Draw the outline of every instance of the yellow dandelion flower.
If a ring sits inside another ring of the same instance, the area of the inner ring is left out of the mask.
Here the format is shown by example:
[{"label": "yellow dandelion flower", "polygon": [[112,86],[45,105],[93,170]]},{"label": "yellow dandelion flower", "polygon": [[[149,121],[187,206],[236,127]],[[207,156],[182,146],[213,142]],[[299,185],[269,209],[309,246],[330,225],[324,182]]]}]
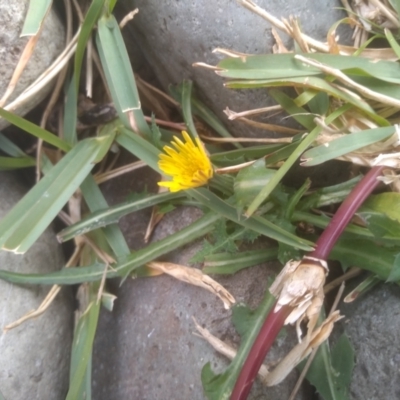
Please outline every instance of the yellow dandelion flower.
[{"label": "yellow dandelion flower", "polygon": [[167,175],[172,177],[172,181],[163,181],[158,183],[159,186],[166,187],[172,192],[188,189],[201,186],[207,183],[209,179],[213,176],[213,171],[211,163],[206,153],[203,144],[197,137],[194,142],[187,132],[182,131],[184,142],[175,136],[171,144],[175,147],[164,146],[163,150],[166,154],[160,153],[158,165],[161,170]]}]

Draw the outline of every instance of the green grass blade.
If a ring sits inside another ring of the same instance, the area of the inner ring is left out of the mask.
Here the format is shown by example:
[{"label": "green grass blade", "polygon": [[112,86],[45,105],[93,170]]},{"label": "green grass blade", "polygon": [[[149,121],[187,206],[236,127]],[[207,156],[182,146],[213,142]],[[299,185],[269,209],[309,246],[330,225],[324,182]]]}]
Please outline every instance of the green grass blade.
[{"label": "green grass blade", "polygon": [[125,113],[132,110],[136,132],[151,138],[151,131],[144,118],[138,93],[130,61],[118,24],[113,15],[108,16],[103,15],[98,22],[98,29],[96,39],[98,49],[101,61],[112,97],[119,116],[121,120],[127,128],[132,128]]},{"label": "green grass blade", "polygon": [[[400,46],[390,30],[386,28],[385,28],[384,32],[385,32],[386,37],[390,45],[398,58],[400,58]],[[399,6],[400,8],[400,1],[398,1]],[[400,9],[399,10],[400,12]]]},{"label": "green grass blade", "polygon": [[76,236],[84,234],[98,228],[106,226],[110,224],[118,222],[121,217],[133,212],[134,212],[168,201],[180,198],[181,197],[185,197],[185,193],[163,193],[145,197],[145,198],[138,200],[130,201],[111,207],[100,209],[84,218],[79,222],[64,229],[57,236],[58,240],[63,242],[71,239]]},{"label": "green grass blade", "polygon": [[226,166],[230,166],[235,163],[239,163],[250,160],[257,159],[275,152],[287,146],[280,144],[271,144],[267,145],[254,146],[238,149],[211,154],[211,158],[212,162],[216,164]]},{"label": "green grass blade", "polygon": [[[64,285],[73,285],[88,282],[92,282],[100,280],[103,275],[106,268],[105,264],[96,263],[88,266],[80,267],[66,268],[47,274],[22,274],[1,270],[0,271],[0,279],[17,284],[36,284],[51,285],[55,284]],[[107,273],[107,278],[114,278],[118,276],[117,272],[111,271]]]},{"label": "green grass blade", "polygon": [[146,140],[139,135],[127,129],[123,128],[120,133],[117,137],[116,141],[123,147],[144,162],[154,170],[161,173],[161,172],[158,166],[158,158],[160,151],[156,147]]},{"label": "green grass blade", "polygon": [[270,194],[288,171],[294,164],[303,152],[308,148],[318,135],[321,131],[321,128],[317,126],[313,131],[309,133],[306,137],[297,147],[275,174],[272,178],[264,187],[255,198],[248,208],[246,212],[246,216],[251,216],[257,209],[261,204]]},{"label": "green grass blade", "polygon": [[76,144],[77,140],[77,135],[76,131],[78,115],[77,107],[78,95],[75,86],[74,79],[73,77],[69,83],[66,95],[64,106],[63,131],[63,136],[66,142],[72,145]]},{"label": "green grass blade", "polygon": [[29,6],[28,10],[21,33],[21,37],[26,36],[33,36],[37,34],[43,21],[47,14],[52,4],[52,0],[29,0]]},{"label": "green grass blade", "polygon": [[80,142],[30,190],[5,217],[0,223],[0,245],[3,249],[13,251],[17,253],[25,253],[47,227],[66,203],[92,169],[95,163],[101,159],[112,143],[113,136],[96,138],[87,139]]},{"label": "green grass blade", "polygon": [[[91,296],[92,300],[88,309],[81,317],[77,325],[74,336],[71,357],[70,379],[69,390],[65,400],[83,400],[90,399],[86,390],[87,383],[84,379],[88,377],[89,368],[91,363],[92,351],[98,320],[101,302],[97,302],[93,292]],[[91,285],[88,290],[93,291],[93,286]]]},{"label": "green grass blade", "polygon": [[[83,196],[89,208],[93,212],[102,209],[106,209],[108,205],[101,191],[95,181],[92,175],[88,175],[82,183],[81,188]],[[107,241],[117,258],[123,257],[130,254],[130,250],[122,233],[118,225],[116,224],[111,224],[103,229]]]},{"label": "green grass blade", "polygon": [[[230,138],[234,137],[230,133],[220,121],[216,115],[199,99],[192,92],[191,99],[192,113],[199,117],[218,133],[221,137]],[[169,90],[171,95],[175,100],[179,102],[182,97],[181,89],[182,90],[181,84],[174,87],[170,87]],[[234,142],[232,145],[238,148],[242,148],[242,144]]]},{"label": "green grass blade", "polygon": [[70,145],[50,132],[28,121],[23,118],[16,115],[5,110],[0,108],[0,116],[7,120],[9,122],[43,141],[52,145],[66,152],[70,150]]},{"label": "green grass blade", "polygon": [[[258,55],[234,58],[227,58],[222,61],[216,66],[221,69],[216,73],[226,78],[235,79],[261,80],[268,79],[278,80],[302,77],[323,76],[321,70],[313,66],[306,65],[294,58],[296,54],[278,54]],[[361,57],[353,57],[329,54],[315,53],[301,54],[310,59],[339,70],[345,73],[351,78],[359,76],[373,77],[383,81],[400,84],[400,66],[397,62],[381,60],[371,60]]]},{"label": "green grass blade", "polygon": [[303,126],[310,131],[315,128],[315,124],[314,120],[315,116],[305,109],[296,105],[295,101],[285,94],[282,90],[272,89],[269,92],[270,96],[275,99],[289,115]]},{"label": "green grass blade", "polygon": [[26,156],[24,157],[1,157],[0,155],[0,171],[9,170],[24,168],[34,166],[36,165],[36,161],[34,158]]},{"label": "green grass blade", "polygon": [[242,81],[231,81],[226,83],[225,86],[229,88],[236,89],[256,88],[265,87],[284,87],[286,86],[291,87],[310,88],[315,90],[324,92],[347,103],[351,104],[368,114],[368,116],[380,126],[387,126],[391,124],[386,119],[381,117],[364,101],[341,90],[339,85],[333,85],[325,80],[314,76],[309,77],[291,78],[283,78],[279,80],[269,79],[264,80]]},{"label": "green grass blade", "polygon": [[181,85],[181,103],[184,120],[189,132],[188,133],[194,138],[198,137],[198,133],[194,124],[192,113],[191,99],[192,93],[192,82],[188,80],[184,80]]},{"label": "green grass blade", "polygon": [[27,156],[24,151],[23,151],[4,135],[0,132],[0,150],[9,155],[13,157],[25,157]]},{"label": "green grass blade", "polygon": [[263,263],[269,261],[276,260],[278,255],[278,249],[276,246],[275,248],[271,248],[259,250],[254,250],[242,252],[238,252],[234,254],[230,253],[219,253],[210,255],[205,257],[204,265],[202,271],[207,274],[233,274],[242,269]]},{"label": "green grass blade", "polygon": [[262,217],[254,216],[248,218],[238,215],[237,209],[221,199],[205,188],[200,188],[196,189],[190,189],[189,194],[206,207],[216,212],[220,215],[244,227],[252,230],[261,234],[288,245],[308,251],[312,250],[312,243],[306,240],[300,238],[286,231]]},{"label": "green grass blade", "polygon": [[[157,242],[151,244],[140,250],[134,252],[124,259],[111,267],[107,272],[106,278],[125,277],[139,267],[205,235],[214,229],[214,225],[222,218],[214,213],[208,213],[187,227]],[[55,284],[66,285],[76,284],[100,280],[103,276],[106,266],[102,264],[97,263],[89,266],[69,268],[63,268],[62,270],[46,274],[21,274],[0,270],[0,279],[17,284],[40,284],[51,285]]]},{"label": "green grass blade", "polygon": [[386,139],[395,133],[395,127],[385,127],[366,130],[349,134],[329,142],[329,143],[315,147],[305,152],[302,156],[302,165],[307,166],[313,166],[321,164],[329,160],[339,157],[380,141]]},{"label": "green grass blade", "polygon": [[85,52],[86,50],[86,46],[92,33],[92,31],[99,18],[104,6],[105,0],[92,0],[89,8],[85,16],[78,39],[74,62],[74,82],[76,94],[79,91],[80,75]]}]

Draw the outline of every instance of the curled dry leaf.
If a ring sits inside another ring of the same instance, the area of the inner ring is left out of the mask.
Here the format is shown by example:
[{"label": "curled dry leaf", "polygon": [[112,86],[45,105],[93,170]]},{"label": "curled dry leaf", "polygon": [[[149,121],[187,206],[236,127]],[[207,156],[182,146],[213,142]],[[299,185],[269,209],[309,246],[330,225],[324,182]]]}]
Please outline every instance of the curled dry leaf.
[{"label": "curled dry leaf", "polygon": [[294,308],[285,321],[285,324],[291,324],[296,323],[296,329],[300,342],[301,336],[300,324],[305,317],[309,318],[308,329],[308,333],[312,332],[316,324],[323,301],[324,295],[323,288],[328,270],[327,265],[325,261],[309,257],[305,257],[300,261],[289,261],[275,280],[270,289],[271,294],[277,298],[277,303],[275,307],[275,312],[279,311],[283,306],[289,306]]},{"label": "curled dry leaf", "polygon": [[307,336],[304,340],[293,348],[281,361],[275,368],[274,370],[269,373],[262,382],[268,386],[273,386],[279,384],[292,370],[296,366],[316,348],[322,344],[327,339],[331,333],[335,322],[342,318],[339,313],[339,311],[335,311],[330,315],[327,318],[322,324],[309,334]]},{"label": "curled dry leaf", "polygon": [[229,309],[236,302],[233,296],[220,284],[198,269],[192,268],[177,264],[165,262],[156,262],[154,261],[147,264],[147,266],[172,276],[177,279],[190,284],[201,287],[213,293],[221,299],[226,309]]}]

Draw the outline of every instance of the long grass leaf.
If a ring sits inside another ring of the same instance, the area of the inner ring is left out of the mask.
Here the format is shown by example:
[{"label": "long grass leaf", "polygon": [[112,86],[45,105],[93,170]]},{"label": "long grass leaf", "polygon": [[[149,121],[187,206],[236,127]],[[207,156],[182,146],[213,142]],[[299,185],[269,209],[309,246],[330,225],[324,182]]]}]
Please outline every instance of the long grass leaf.
[{"label": "long grass leaf", "polygon": [[25,195],[0,223],[0,245],[3,249],[23,254],[37,239],[55,217],[92,169],[95,162],[99,161],[111,145],[113,136],[87,139],[80,142],[56,165]]},{"label": "long grass leaf", "polygon": [[[233,137],[230,133],[221,122],[217,116],[199,99],[195,95],[192,91],[191,96],[192,113],[199,117],[218,133],[222,137],[231,138]],[[179,102],[182,97],[182,85],[177,85],[179,86],[170,87],[169,91],[171,95],[175,100]],[[244,147],[239,143],[233,141],[232,145],[238,148]]]},{"label": "long grass leaf", "polygon": [[271,89],[269,92],[270,96],[276,100],[289,115],[307,129],[311,130],[316,126],[314,121],[315,115],[313,115],[305,109],[301,107],[297,106],[293,99],[286,95],[283,91],[275,89]]},{"label": "long grass leaf", "polygon": [[[157,242],[151,244],[140,250],[134,252],[107,270],[106,274],[106,278],[125,277],[141,266],[151,261],[201,237],[213,230],[215,224],[222,218],[218,215],[212,212],[205,215],[187,227]],[[0,270],[0,279],[19,284],[40,284],[51,285],[55,284],[68,285],[100,280],[103,276],[107,265],[97,263],[89,266],[70,268],[63,268],[62,270],[46,274],[21,274]]]},{"label": "long grass leaf", "polygon": [[[272,79],[276,80],[300,77],[309,77],[322,75],[321,71],[317,68],[303,63],[295,59],[295,54],[292,53],[288,54],[278,54],[258,55],[235,58],[227,58],[221,61],[217,66],[218,69],[217,74],[230,79],[244,79],[255,80]],[[330,54],[306,53],[304,56],[341,71],[352,77],[357,76],[370,76],[386,82],[395,83],[400,83],[400,66],[397,62],[381,60],[372,60],[361,57],[352,57]]]},{"label": "long grass leaf", "polygon": [[227,87],[235,89],[255,88],[266,87],[286,87],[284,86],[292,87],[309,88],[324,92],[347,103],[351,104],[363,111],[374,121],[381,126],[387,126],[391,124],[386,119],[379,116],[367,102],[340,89],[340,86],[331,84],[325,80],[315,76],[310,77],[290,78],[284,78],[277,80],[272,79],[245,81],[230,81],[225,84]]},{"label": "long grass leaf", "polygon": [[24,23],[21,34],[21,36],[32,36],[37,34],[52,4],[52,0],[30,0],[27,14],[25,18]]},{"label": "long grass leaf", "polygon": [[120,145],[144,162],[154,170],[158,172],[161,172],[158,166],[158,158],[160,151],[153,145],[148,141],[143,138],[137,134],[127,129],[122,129],[116,140]]},{"label": "long grass leaf", "polygon": [[188,128],[190,135],[194,138],[199,137],[193,120],[192,111],[191,99],[192,93],[192,82],[188,80],[184,80],[181,86],[181,101],[182,111],[185,123]]},{"label": "long grass leaf", "polygon": [[74,336],[71,357],[71,366],[69,390],[66,397],[66,400],[81,400],[88,399],[91,397],[87,397],[88,393],[85,393],[85,377],[87,374],[87,370],[91,360],[93,344],[96,331],[101,303],[94,298],[90,304],[88,309],[81,317],[76,328]]},{"label": "long grass leaf", "polygon": [[221,199],[210,191],[204,188],[199,188],[197,189],[191,189],[190,194],[198,201],[208,208],[216,212],[220,215],[242,226],[278,241],[300,249],[308,250],[308,251],[312,249],[312,243],[306,240],[300,238],[288,232],[260,216],[255,216],[248,218],[238,215],[237,209]]},{"label": "long grass leaf", "polygon": [[[100,189],[96,183],[92,175],[88,175],[81,185],[82,194],[89,208],[93,212],[101,209],[105,209],[109,206]],[[130,252],[128,245],[118,225],[115,223],[104,227],[103,231],[107,241],[117,258],[127,256]]]},{"label": "long grass leaf", "polygon": [[233,274],[242,269],[263,263],[269,261],[276,260],[278,255],[278,247],[259,250],[254,250],[242,252],[238,252],[233,255],[232,253],[219,253],[210,255],[205,257],[204,265],[202,271],[207,274]]},{"label": "long grass leaf", "polygon": [[58,240],[65,241],[72,239],[76,236],[84,234],[98,228],[103,227],[116,222],[123,216],[158,204],[185,196],[183,193],[162,193],[160,194],[152,195],[139,200],[130,201],[110,207],[101,209],[87,216],[77,223],[66,228],[57,235]]},{"label": "long grass leaf", "polygon": [[251,203],[246,212],[246,216],[251,216],[257,209],[261,204],[270,194],[288,171],[292,167],[296,161],[304,151],[308,148],[322,130],[318,125],[313,131],[309,133],[306,137],[297,147],[284,163],[274,175],[271,179],[263,188]]},{"label": "long grass leaf", "polygon": [[67,88],[64,106],[63,131],[63,137],[66,142],[72,146],[77,143],[77,133],[76,131],[78,115],[77,105],[78,97],[78,93],[75,86],[74,78],[72,78],[69,83]]},{"label": "long grass leaf", "polygon": [[35,166],[36,165],[36,161],[34,158],[26,156],[24,157],[1,157],[0,155],[0,170],[10,170],[23,168]]},{"label": "long grass leaf", "polygon": [[92,33],[92,31],[99,18],[104,6],[105,0],[92,0],[81,27],[81,30],[78,39],[74,62],[74,80],[75,90],[77,94],[79,90],[80,77],[82,65],[87,43]]},{"label": "long grass leaf", "polygon": [[24,151],[23,151],[16,145],[4,135],[0,132],[0,150],[12,157],[27,157],[27,156]]},{"label": "long grass leaf", "polygon": [[[114,16],[109,16],[103,15],[99,20],[96,40],[101,61],[112,97],[119,116],[127,128],[132,128],[139,133],[147,137],[151,137],[151,131],[144,117],[130,61],[118,24]],[[134,121],[128,121],[125,112],[131,112]]]},{"label": "long grass leaf", "polygon": [[306,151],[302,156],[302,165],[307,166],[313,166],[321,164],[327,161],[361,149],[367,146],[386,139],[395,133],[395,127],[385,127],[366,130],[352,133]]},{"label": "long grass leaf", "polygon": [[23,118],[5,110],[0,107],[0,116],[16,126],[36,137],[64,151],[70,151],[70,145],[50,132],[28,121]]}]

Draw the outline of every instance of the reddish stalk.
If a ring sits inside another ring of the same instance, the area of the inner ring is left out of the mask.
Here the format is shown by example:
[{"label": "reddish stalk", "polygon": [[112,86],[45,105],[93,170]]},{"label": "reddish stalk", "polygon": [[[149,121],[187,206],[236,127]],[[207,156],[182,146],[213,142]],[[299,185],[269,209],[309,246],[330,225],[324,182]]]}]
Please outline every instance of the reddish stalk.
[{"label": "reddish stalk", "polygon": [[[374,166],[355,187],[350,194],[341,205],[316,243],[316,249],[307,256],[317,259],[326,260],[330,252],[338,239],[357,210],[379,183],[377,177],[382,173],[383,166]],[[253,345],[241,370],[231,395],[230,400],[246,400],[262,363],[276,337],[283,325],[286,318],[293,309],[288,306],[283,306],[279,311],[275,312],[275,306],[273,306],[264,323]]]}]

